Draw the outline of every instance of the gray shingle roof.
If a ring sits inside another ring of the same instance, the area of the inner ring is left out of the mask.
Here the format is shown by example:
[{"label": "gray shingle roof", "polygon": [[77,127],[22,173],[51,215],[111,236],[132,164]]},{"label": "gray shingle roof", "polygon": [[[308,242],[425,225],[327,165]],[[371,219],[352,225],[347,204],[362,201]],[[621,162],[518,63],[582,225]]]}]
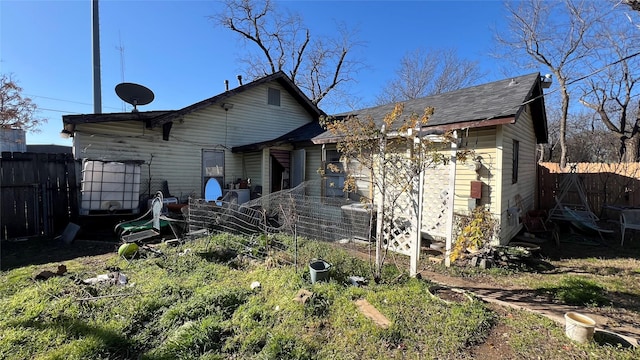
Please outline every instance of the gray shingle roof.
[{"label": "gray shingle roof", "polygon": [[320,124],[316,121],[312,121],[277,138],[272,140],[235,147],[232,148],[232,152],[237,153],[261,150],[266,147],[275,146],[283,144],[310,143],[312,138],[324,132],[324,130]]},{"label": "gray shingle roof", "polygon": [[[422,114],[425,108],[430,106],[436,109],[427,126],[430,127],[455,124],[481,120],[486,120],[516,116],[522,108],[524,102],[540,94],[540,73],[533,73],[525,75],[462,89],[446,93],[410,100],[404,102],[404,115],[408,116],[413,113]],[[381,126],[383,117],[392,111],[395,105],[393,103],[336,115],[336,117],[357,116],[362,118],[370,116]],[[314,138],[314,142],[324,142],[332,136],[328,131]]]}]

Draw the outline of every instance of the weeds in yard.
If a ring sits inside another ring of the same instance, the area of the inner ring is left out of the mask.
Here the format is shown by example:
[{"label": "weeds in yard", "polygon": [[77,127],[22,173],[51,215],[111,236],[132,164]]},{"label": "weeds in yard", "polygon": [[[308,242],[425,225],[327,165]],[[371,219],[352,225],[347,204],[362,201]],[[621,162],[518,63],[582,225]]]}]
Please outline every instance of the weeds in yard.
[{"label": "weeds in yard", "polygon": [[[138,259],[128,262],[115,257],[104,266],[119,267],[129,280],[127,285],[84,285],[79,279],[105,272],[105,268],[93,268],[70,262],[70,274],[42,282],[31,280],[35,267],[18,268],[0,275],[0,359],[44,358],[49,359],[250,359],[335,359],[454,358],[464,357],[468,348],[482,342],[498,319],[483,303],[476,301],[453,304],[433,300],[428,295],[429,282],[407,277],[394,266],[385,267],[381,284],[358,287],[347,285],[348,276],[357,275],[371,279],[371,266],[328,244],[304,240],[299,241],[299,266],[237,261],[243,249],[224,249],[230,236],[220,236],[190,242],[175,248],[162,247],[165,257]],[[330,281],[310,284],[306,265],[313,258],[321,258],[333,264]],[[391,322],[389,328],[381,328],[360,312],[354,301],[365,298]],[[549,327],[548,333],[558,337],[558,330],[537,319],[527,326],[532,330]],[[305,304],[293,300],[300,288],[313,293]],[[531,339],[515,339],[517,343],[533,347]],[[252,291],[250,284],[255,281],[261,282],[260,288]],[[290,239],[282,238],[280,242],[286,245]]]},{"label": "weeds in yard", "polygon": [[507,325],[510,336],[507,340],[516,358],[523,359],[613,359],[628,360],[637,359],[640,352],[636,349],[627,349],[616,346],[607,345],[603,346],[595,342],[591,342],[582,344],[568,340],[564,332],[564,328],[546,318],[522,310],[510,310],[507,316],[501,317],[500,321]]},{"label": "weeds in yard", "polygon": [[608,305],[612,302],[606,296],[606,290],[596,282],[583,277],[573,276],[566,276],[556,285],[538,288],[537,291],[551,295],[558,301],[569,305],[592,306],[601,306]]}]

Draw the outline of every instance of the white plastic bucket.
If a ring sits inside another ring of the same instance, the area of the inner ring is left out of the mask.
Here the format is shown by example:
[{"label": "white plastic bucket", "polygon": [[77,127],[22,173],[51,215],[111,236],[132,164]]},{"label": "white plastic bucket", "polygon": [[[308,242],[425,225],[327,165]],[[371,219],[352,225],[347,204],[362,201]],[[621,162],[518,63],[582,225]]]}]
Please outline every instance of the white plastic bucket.
[{"label": "white plastic bucket", "polygon": [[587,316],[577,313],[573,312],[569,312],[564,314],[565,320],[565,332],[568,337],[573,340],[582,343],[593,340],[595,329],[596,322],[591,318]]}]

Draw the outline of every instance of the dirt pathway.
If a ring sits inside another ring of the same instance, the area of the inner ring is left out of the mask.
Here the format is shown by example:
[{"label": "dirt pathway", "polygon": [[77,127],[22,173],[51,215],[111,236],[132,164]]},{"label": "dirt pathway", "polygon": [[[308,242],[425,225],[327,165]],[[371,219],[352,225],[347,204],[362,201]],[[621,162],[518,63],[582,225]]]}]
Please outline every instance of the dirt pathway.
[{"label": "dirt pathway", "polygon": [[632,344],[636,346],[640,345],[640,325],[631,319],[601,312],[594,308],[566,305],[549,302],[547,298],[530,289],[511,287],[498,286],[488,283],[469,280],[445,275],[427,270],[423,270],[420,274],[423,278],[442,286],[458,288],[469,292],[487,302],[516,309],[531,311],[545,316],[563,326],[565,325],[564,313],[571,311],[577,312],[587,315],[595,320],[597,324],[596,330],[612,332],[619,335]]}]

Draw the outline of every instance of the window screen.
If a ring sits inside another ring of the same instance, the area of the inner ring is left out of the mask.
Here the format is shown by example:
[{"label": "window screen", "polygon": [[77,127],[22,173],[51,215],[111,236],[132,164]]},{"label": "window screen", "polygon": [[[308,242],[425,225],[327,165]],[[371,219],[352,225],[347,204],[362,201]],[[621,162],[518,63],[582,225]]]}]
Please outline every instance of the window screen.
[{"label": "window screen", "polygon": [[330,197],[344,197],[344,190],[343,192],[345,178],[344,167],[340,159],[340,153],[336,150],[326,150],[325,177],[325,196]]},{"label": "window screen", "polygon": [[272,88],[268,88],[268,103],[269,105],[280,106],[280,90],[278,89]]},{"label": "window screen", "polygon": [[202,149],[202,191],[204,197],[204,187],[207,181],[211,178],[215,178],[219,183],[222,189],[224,186],[224,180],[225,154],[223,150],[216,150]]}]

